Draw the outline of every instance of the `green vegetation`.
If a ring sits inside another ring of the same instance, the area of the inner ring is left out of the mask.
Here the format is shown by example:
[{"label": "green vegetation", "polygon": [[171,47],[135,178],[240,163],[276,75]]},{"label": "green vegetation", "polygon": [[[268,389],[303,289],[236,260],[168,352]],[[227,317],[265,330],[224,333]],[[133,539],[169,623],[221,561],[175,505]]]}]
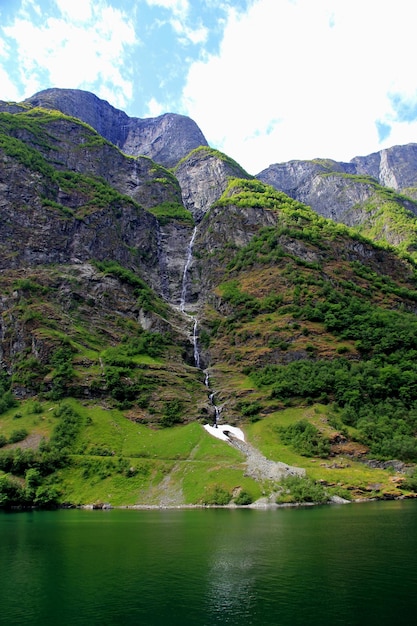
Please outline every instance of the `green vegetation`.
[{"label": "green vegetation", "polygon": [[178,162],[174,169],[174,174],[180,166],[188,161],[194,157],[203,156],[210,156],[219,159],[228,165],[236,171],[236,173],[240,173],[243,177],[252,179],[253,177],[248,174],[237,162],[227,155],[208,146],[200,146],[192,151]]},{"label": "green vegetation", "polygon": [[[137,210],[138,206],[131,198],[120,193],[102,179],[72,171],[57,169],[47,161],[46,155],[53,149],[52,142],[52,136],[47,129],[48,125],[65,121],[72,121],[83,128],[86,141],[85,148],[109,143],[97,134],[92,128],[78,120],[64,115],[58,112],[40,109],[33,109],[27,112],[16,114],[0,113],[0,148],[10,157],[14,158],[25,167],[44,176],[44,191],[40,193],[41,200],[44,207],[58,212],[67,218],[73,216],[81,219],[90,213],[105,207],[109,207],[118,212],[122,206],[128,206]],[[64,206],[56,201],[56,196],[59,189],[63,192],[68,194],[76,192],[78,197],[78,208],[74,210]]]},{"label": "green vegetation", "polygon": [[[22,421],[26,424],[35,419],[36,428],[48,426],[49,434],[44,437],[38,450],[21,448],[0,450],[0,506],[50,506],[70,502],[74,504],[108,502],[114,505],[144,503],[155,504],[166,493],[164,482],[169,475],[171,489],[182,492],[180,502],[220,504],[231,500],[233,487],[241,483],[241,504],[247,504],[250,498],[259,497],[260,491],[256,482],[243,476],[244,467],[240,453],[208,435],[198,423],[158,430],[127,420],[122,411],[105,409],[95,405],[84,406],[73,399],[54,406],[53,411],[49,411],[50,405],[43,405],[42,414],[31,414],[32,408],[24,403]],[[48,414],[47,421],[42,418]]]},{"label": "green vegetation", "polygon": [[159,298],[141,277],[114,261],[93,261],[95,266],[101,271],[106,274],[115,276],[120,280],[134,288],[134,294],[137,298],[137,304],[146,311],[152,311],[159,314],[163,317],[167,315],[168,309],[167,305]]},{"label": "green vegetation", "polygon": [[[57,420],[50,437],[49,442],[43,440],[38,450],[17,448],[5,450],[0,453],[0,471],[4,471],[4,475],[0,475],[0,506],[6,506],[52,506],[56,505],[59,497],[59,491],[56,486],[52,484],[51,477],[59,468],[64,466],[68,463],[69,455],[75,446],[77,437],[82,424],[82,419],[70,404],[64,403],[55,409],[53,416]],[[25,429],[11,432],[9,439],[10,443],[20,441],[28,435]]]},{"label": "green vegetation", "polygon": [[330,450],[330,445],[329,440],[320,433],[319,429],[305,419],[296,422],[286,427],[282,426],[277,428],[283,442],[290,445],[299,453],[304,456],[313,457],[328,457]]},{"label": "green vegetation", "polygon": [[278,504],[289,503],[308,503],[323,504],[329,501],[329,496],[325,488],[317,482],[310,479],[296,476],[289,476],[281,481],[281,492],[276,501]]},{"label": "green vegetation", "polygon": [[184,208],[182,204],[175,202],[165,202],[156,206],[149,208],[148,211],[157,217],[158,221],[162,224],[167,224],[170,220],[175,220],[190,226],[194,225],[194,220],[191,212]]},{"label": "green vegetation", "polygon": [[203,502],[206,505],[226,505],[232,500],[232,495],[222,487],[216,484],[213,489],[208,492],[204,497]]},{"label": "green vegetation", "polygon": [[2,372],[0,369],[0,415],[5,412],[9,409],[18,405],[18,404],[12,392],[11,387],[11,377],[3,370]]},{"label": "green vegetation", "polygon": [[323,323],[326,329],[344,340],[354,341],[356,349],[362,356],[362,361],[356,362],[341,358],[314,361],[302,359],[287,365],[270,365],[252,372],[251,376],[256,385],[270,388],[270,398],[282,400],[300,398],[310,401],[334,402],[342,422],[357,429],[356,439],[370,447],[371,453],[380,458],[398,458],[406,460],[417,460],[417,442],[415,435],[417,428],[417,408],[415,392],[417,384],[417,371],[415,360],[417,345],[417,322],[414,315],[404,312],[379,309],[364,301],[354,298],[344,301],[339,295],[338,302],[329,300],[302,309],[298,318],[312,320]]}]

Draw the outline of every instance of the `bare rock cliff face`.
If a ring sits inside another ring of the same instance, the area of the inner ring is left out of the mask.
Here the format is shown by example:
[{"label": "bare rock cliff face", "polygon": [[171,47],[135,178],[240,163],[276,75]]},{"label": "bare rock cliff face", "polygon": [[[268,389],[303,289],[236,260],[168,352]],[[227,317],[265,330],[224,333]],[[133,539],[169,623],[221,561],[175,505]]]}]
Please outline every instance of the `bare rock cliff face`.
[{"label": "bare rock cliff face", "polygon": [[113,107],[107,102],[88,92],[70,89],[47,89],[36,94],[24,102],[28,105],[58,110],[67,115],[77,117],[94,128],[100,135],[118,147],[128,155],[137,156],[141,155],[146,156],[166,167],[172,167],[192,150],[202,145],[207,145],[207,141],[195,122],[186,116],[170,113],[154,118],[143,119],[130,117],[125,113]]},{"label": "bare rock cliff face", "polygon": [[382,186],[389,187],[400,192],[417,187],[417,144],[411,143],[403,146],[396,146],[365,156],[359,156],[352,159],[349,163],[339,162],[328,159],[316,159],[309,161],[295,161],[273,164],[258,174],[257,178],[267,183],[297,199],[299,189],[309,185],[312,178],[318,175],[334,173],[371,177]]},{"label": "bare rock cliff face", "polygon": [[193,151],[184,159],[178,165],[175,169],[175,174],[181,187],[184,205],[193,215],[198,222],[210,208],[220,197],[226,188],[229,177],[251,178],[239,165],[218,151],[203,147]]},{"label": "bare rock cliff face", "polygon": [[[357,226],[372,229],[374,221],[388,202],[395,204],[404,215],[409,212],[417,214],[417,206],[414,200],[417,196],[417,144],[409,144],[408,146],[396,147],[364,157],[357,157],[348,163],[319,159],[311,161],[294,161],[272,165],[258,174],[257,178],[310,207],[320,215],[353,227]],[[390,227],[384,229],[384,233],[378,226],[379,234],[376,238],[382,238],[396,246],[402,240],[398,232],[390,232]],[[404,193],[409,197],[392,194],[388,197],[385,187]]]},{"label": "bare rock cliff face", "polygon": [[412,143],[402,146],[395,146],[380,151],[364,157],[356,157],[350,162],[355,165],[357,174],[366,174],[375,178],[380,184],[394,189],[398,191],[403,191],[409,188],[417,187],[417,144]]},{"label": "bare rock cliff face", "polygon": [[44,125],[40,141],[40,133],[32,134],[28,129],[13,129],[10,134],[38,151],[55,169],[68,170],[101,178],[121,193],[127,195],[147,209],[166,201],[173,201],[181,203],[181,192],[177,180],[163,168],[145,157],[132,158],[125,155],[114,145],[104,140],[93,131],[75,119],[67,118],[58,118]]},{"label": "bare rock cliff face", "polygon": [[154,284],[159,284],[155,218],[143,209],[122,199],[111,207],[98,207],[75,218],[70,217],[70,211],[74,211],[87,199],[75,188],[72,193],[57,191],[56,199],[60,201],[61,210],[45,203],[44,198],[52,193],[49,182],[43,175],[34,172],[0,152],[0,228],[2,235],[0,246],[0,259],[1,269],[33,265],[77,263],[93,259],[103,260],[112,259],[148,272]]},{"label": "bare rock cliff face", "polygon": [[[55,263],[80,263],[92,259],[102,260],[113,259],[145,276],[155,290],[170,301],[179,302],[186,251],[192,228],[174,220],[160,221],[147,210],[165,204],[182,205],[181,190],[177,179],[166,169],[146,157],[130,158],[76,118],[62,116],[46,116],[20,123],[10,123],[9,136],[43,156],[46,171],[72,172],[83,177],[77,182],[63,186],[54,177],[32,169],[5,151],[0,161],[0,225],[3,235],[0,244],[2,268]],[[98,194],[111,194],[107,197],[97,197],[94,180],[103,180],[109,185],[108,192],[104,187]],[[113,199],[112,188],[126,197]],[[13,243],[17,237],[20,244],[17,249]],[[128,197],[132,198],[138,206],[129,203]]]}]

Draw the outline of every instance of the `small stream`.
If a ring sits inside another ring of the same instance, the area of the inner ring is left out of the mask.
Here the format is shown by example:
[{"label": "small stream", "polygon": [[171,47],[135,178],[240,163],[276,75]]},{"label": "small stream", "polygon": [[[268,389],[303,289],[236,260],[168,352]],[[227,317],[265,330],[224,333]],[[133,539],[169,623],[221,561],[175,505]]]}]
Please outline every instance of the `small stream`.
[{"label": "small stream", "polygon": [[[181,289],[180,306],[181,311],[193,324],[192,335],[192,339],[195,367],[201,370],[201,358],[198,339],[198,320],[197,315],[192,315],[188,313],[186,309],[187,303],[187,296],[189,289],[189,272],[193,259],[193,251],[194,243],[197,232],[197,226],[195,226],[189,243],[187,247],[186,260],[183,273]],[[204,379],[207,390],[209,401],[214,410],[214,418],[213,425],[217,428],[218,422],[220,417],[221,409],[215,403],[215,393],[210,387],[210,380],[207,368],[204,372],[205,377]]]}]

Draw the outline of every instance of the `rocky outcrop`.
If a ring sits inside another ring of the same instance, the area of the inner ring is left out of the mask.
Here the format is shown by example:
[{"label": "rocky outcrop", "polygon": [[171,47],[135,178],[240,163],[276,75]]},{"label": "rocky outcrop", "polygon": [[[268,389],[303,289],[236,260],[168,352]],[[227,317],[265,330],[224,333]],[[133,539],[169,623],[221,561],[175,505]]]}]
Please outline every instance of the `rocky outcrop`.
[{"label": "rocky outcrop", "polygon": [[172,167],[182,158],[195,148],[202,145],[207,145],[207,141],[195,122],[188,117],[172,113],[168,113],[154,118],[140,118],[130,117],[125,113],[113,107],[109,103],[86,91],[71,89],[47,89],[36,94],[24,102],[28,106],[58,110],[65,114],[80,119],[91,126],[103,137],[118,147],[128,155],[137,156],[141,155],[146,156],[166,167]]},{"label": "rocky outcrop", "polygon": [[94,190],[85,183],[84,188],[62,189],[57,185],[53,187],[50,180],[39,172],[34,171],[6,154],[0,151],[0,228],[2,235],[0,245],[0,269],[34,265],[79,263],[92,259],[103,260],[112,259],[146,274],[154,288],[160,285],[155,217],[140,207],[121,197],[114,201],[112,206],[100,206],[93,201]]},{"label": "rocky outcrop", "polygon": [[183,203],[187,209],[191,211],[196,221],[200,221],[203,216],[220,197],[225,190],[230,177],[251,178],[239,165],[222,153],[207,147],[202,147],[193,151],[177,165],[174,171],[181,187]]},{"label": "rocky outcrop", "polygon": [[294,198],[299,199],[299,194],[311,185],[310,181],[320,175],[337,174],[344,174],[370,177],[382,186],[391,188],[401,192],[417,187],[417,144],[412,143],[402,146],[396,146],[373,153],[367,156],[356,156],[348,163],[335,161],[330,159],[298,160],[270,165],[269,167],[258,174],[257,178],[273,186]]},{"label": "rocky outcrop", "polygon": [[300,190],[308,189],[313,179],[323,174],[336,173],[355,173],[354,167],[331,160],[322,160],[318,159],[313,161],[301,160],[296,160],[284,163],[273,164],[258,174],[257,178],[292,197],[297,200]]},{"label": "rocky outcrop", "polygon": [[[272,165],[256,176],[261,180],[297,200],[309,206],[320,215],[351,227],[358,228],[366,235],[372,234],[373,239],[384,240],[392,245],[401,245],[409,235],[400,223],[396,224],[392,219],[392,211],[403,216],[402,221],[408,221],[413,214],[417,216],[417,204],[413,199],[416,194],[411,186],[417,183],[417,154],[414,143],[401,148],[382,151],[368,157],[358,157],[349,163],[336,162],[329,160],[297,161]],[[409,197],[401,196],[391,189],[406,191]]]},{"label": "rocky outcrop", "polygon": [[355,173],[360,174],[365,174],[374,177],[381,185],[392,188],[398,191],[404,191],[408,189],[417,187],[417,144],[412,143],[402,146],[395,146],[380,151],[367,156],[353,158],[351,162],[355,167]]}]

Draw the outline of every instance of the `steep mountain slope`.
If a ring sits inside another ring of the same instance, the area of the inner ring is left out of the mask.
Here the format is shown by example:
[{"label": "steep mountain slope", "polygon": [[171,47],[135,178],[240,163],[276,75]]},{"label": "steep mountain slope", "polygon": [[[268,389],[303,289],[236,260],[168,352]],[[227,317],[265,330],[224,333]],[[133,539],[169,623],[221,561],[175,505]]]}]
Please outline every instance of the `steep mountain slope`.
[{"label": "steep mountain slope", "polygon": [[367,156],[353,158],[351,161],[355,168],[355,173],[368,175],[376,179],[380,184],[415,198],[417,183],[417,144],[409,144],[402,146],[394,146],[388,149],[382,150]]},{"label": "steep mountain slope", "polygon": [[181,188],[184,205],[193,215],[196,221],[200,221],[204,215],[220,197],[226,188],[229,177],[251,178],[240,165],[219,151],[203,146],[192,151],[177,164],[174,171]]},{"label": "steep mountain slope", "polygon": [[416,226],[417,205],[414,199],[417,177],[416,144],[411,144],[407,146],[396,147],[365,157],[357,157],[349,163],[336,162],[331,160],[295,161],[272,165],[257,176],[262,181],[310,206],[320,215],[356,228],[360,232],[376,240],[400,247],[406,252],[414,254],[416,242]]},{"label": "steep mountain slope", "polygon": [[155,118],[142,119],[138,118],[131,118],[105,101],[88,92],[68,89],[47,89],[36,94],[27,100],[24,104],[35,107],[58,110],[67,115],[76,117],[90,125],[103,137],[121,149],[126,154],[133,156],[145,155],[166,167],[171,167],[192,150],[207,143],[202,133],[194,121],[187,117],[176,114],[168,113]]},{"label": "steep mountain slope", "polygon": [[[76,117],[79,92],[52,90],[54,103],[62,94],[67,113],[24,104],[3,104],[0,119],[0,441],[0,503],[89,503],[173,505],[234,502],[245,504],[265,494],[291,502],[291,487],[270,470],[270,461],[308,470],[306,499],[385,497],[409,496],[415,480],[407,476],[417,458],[416,277],[414,261],[314,212],[306,205],[249,176],[236,162],[207,146],[197,146],[177,160],[186,143],[178,136],[179,150],[172,148],[173,135],[160,124],[161,147],[177,158],[172,171],[144,156],[131,157],[85,122],[117,135],[125,115],[82,92],[81,101],[89,105]],[[368,232],[374,231],[382,198],[405,211],[409,202],[371,180],[346,172],[339,163],[291,164],[292,185],[302,179],[309,194],[311,177],[329,187],[322,211],[331,214],[335,186],[352,182],[357,210],[369,217]],[[239,424],[267,459],[230,437],[228,444],[209,436],[201,425]],[[380,214],[380,232],[389,231],[392,243],[413,248],[413,213],[403,218],[404,237],[394,240],[386,211]],[[345,215],[347,220],[354,209],[346,204]],[[322,481],[312,491],[311,479]]]}]

